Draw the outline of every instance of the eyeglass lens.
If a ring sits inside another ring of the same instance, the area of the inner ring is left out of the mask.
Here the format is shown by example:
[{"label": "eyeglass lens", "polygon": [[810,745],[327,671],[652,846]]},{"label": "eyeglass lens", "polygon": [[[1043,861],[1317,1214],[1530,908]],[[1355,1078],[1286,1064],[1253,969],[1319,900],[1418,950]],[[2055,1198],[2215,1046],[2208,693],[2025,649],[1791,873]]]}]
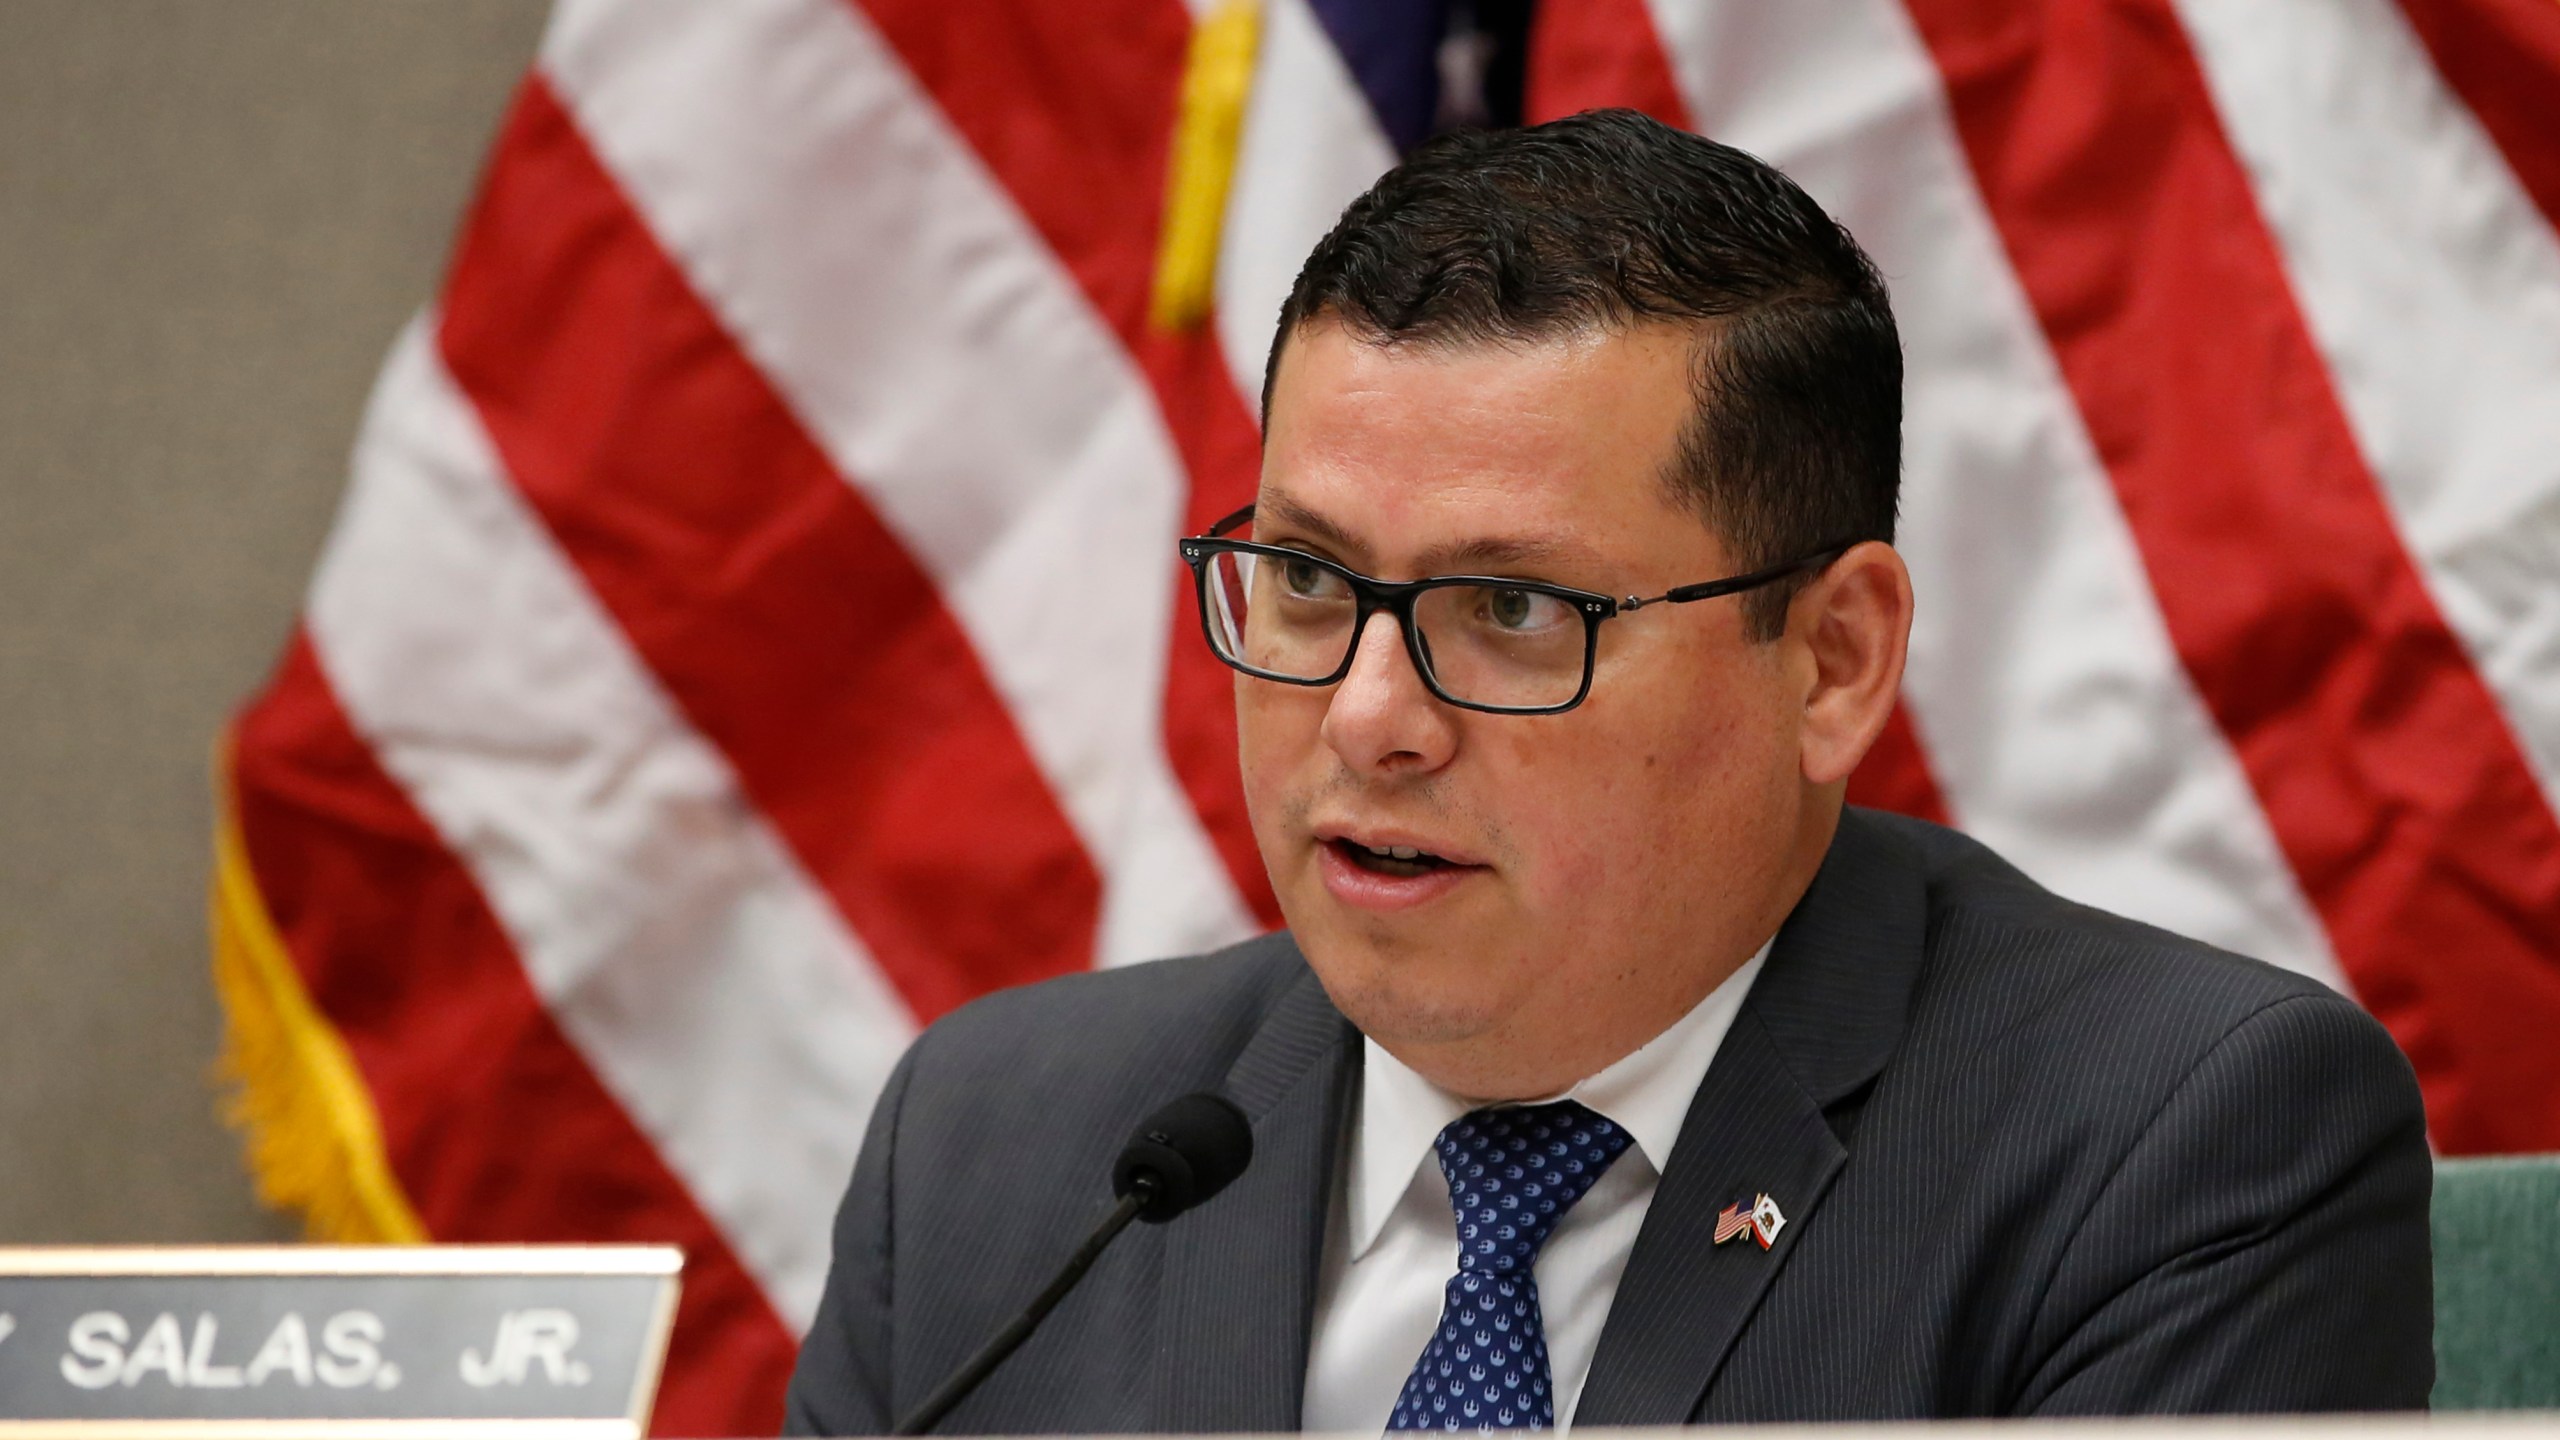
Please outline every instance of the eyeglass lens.
[{"label": "eyeglass lens", "polygon": [[[1541,591],[1464,583],[1428,588],[1415,598],[1413,618],[1432,679],[1448,697],[1473,704],[1526,709],[1564,704],[1580,691],[1589,641],[1586,623],[1574,604]],[[1358,601],[1349,583],[1334,570],[1311,559],[1283,559],[1243,552],[1218,552],[1206,566],[1211,635],[1224,660],[1281,679],[1320,680],[1335,675],[1357,643]]]}]

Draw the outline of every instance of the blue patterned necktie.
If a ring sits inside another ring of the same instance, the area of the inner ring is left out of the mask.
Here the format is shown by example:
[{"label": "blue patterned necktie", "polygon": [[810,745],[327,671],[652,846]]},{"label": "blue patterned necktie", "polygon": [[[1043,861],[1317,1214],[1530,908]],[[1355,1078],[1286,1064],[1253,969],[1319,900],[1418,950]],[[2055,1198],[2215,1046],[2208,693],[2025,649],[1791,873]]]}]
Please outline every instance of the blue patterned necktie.
[{"label": "blue patterned necktie", "polygon": [[1447,1284],[1440,1324],[1404,1385],[1387,1429],[1462,1431],[1553,1427],[1556,1402],[1533,1263],[1558,1222],[1626,1149],[1630,1138],[1619,1126],[1574,1101],[1477,1111],[1445,1126],[1434,1145],[1448,1183],[1460,1241],[1458,1271]]}]

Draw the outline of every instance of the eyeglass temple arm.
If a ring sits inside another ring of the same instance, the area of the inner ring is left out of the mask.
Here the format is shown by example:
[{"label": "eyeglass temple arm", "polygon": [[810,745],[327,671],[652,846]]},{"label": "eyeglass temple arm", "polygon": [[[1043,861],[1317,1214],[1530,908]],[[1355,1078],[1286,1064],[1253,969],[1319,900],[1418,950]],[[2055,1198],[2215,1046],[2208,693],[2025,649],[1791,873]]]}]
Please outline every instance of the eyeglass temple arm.
[{"label": "eyeglass temple arm", "polygon": [[1757,588],[1800,572],[1825,566],[1852,547],[1855,542],[1839,542],[1792,561],[1735,577],[1674,588],[1654,597],[1625,597],[1617,602],[1621,613],[1660,603],[1678,604],[1708,599]]},{"label": "eyeglass temple arm", "polygon": [[1251,519],[1256,508],[1254,504],[1248,503],[1239,509],[1218,520],[1207,529],[1201,538],[1222,538],[1229,532]]}]

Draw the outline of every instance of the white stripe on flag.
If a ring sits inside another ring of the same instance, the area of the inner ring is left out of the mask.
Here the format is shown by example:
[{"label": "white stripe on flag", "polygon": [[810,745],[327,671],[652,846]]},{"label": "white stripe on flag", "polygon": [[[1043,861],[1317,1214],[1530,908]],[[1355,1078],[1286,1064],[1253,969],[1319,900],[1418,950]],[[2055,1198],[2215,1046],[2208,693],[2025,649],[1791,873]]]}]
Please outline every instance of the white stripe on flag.
[{"label": "white stripe on flag", "polygon": [[2397,6],[2386,0],[2269,0],[2239,5],[2180,3],[2222,119],[2246,165],[2353,429],[2440,611],[2468,648],[2554,806],[2560,806],[2560,244],[2479,124],[2444,83]]},{"label": "white stripe on flag", "polygon": [[586,136],[705,303],[940,587],[1106,883],[1098,953],[1105,964],[1210,948],[1251,932],[1248,913],[1162,751],[1160,707],[1178,574],[1174,548],[1188,483],[1149,386],[1065,269],[859,11],[844,0],[741,0],[710,7],[683,0],[569,0],[556,13],[542,63]]},{"label": "white stripe on flag", "polygon": [[2109,481],[1973,183],[1931,55],[1896,0],[1855,0],[1820,7],[1653,2],[1653,18],[1697,127],[1781,166],[1859,238],[1888,277],[1907,357],[1906,465],[1900,543],[1920,594],[1907,692],[1929,760],[1958,822],[2057,891],[2345,986],[2333,955],[2236,761],[2177,658]]},{"label": "white stripe on flag", "polygon": [[828,1221],[860,1141],[861,1123],[913,1032],[904,1005],[833,909],[768,830],[715,749],[689,728],[504,475],[478,418],[442,368],[426,321],[405,331],[380,377],[356,450],[353,482],[308,597],[308,626],[322,667],[355,726],[479,885],[549,1010],[739,1255],[788,1324],[803,1330],[813,1316],[828,1262]]},{"label": "white stripe on flag", "polygon": [[1250,410],[1258,415],[1262,377],[1279,314],[1304,260],[1341,214],[1396,158],[1368,103],[1305,0],[1266,0],[1254,82],[1221,237],[1216,321],[1224,355]]}]

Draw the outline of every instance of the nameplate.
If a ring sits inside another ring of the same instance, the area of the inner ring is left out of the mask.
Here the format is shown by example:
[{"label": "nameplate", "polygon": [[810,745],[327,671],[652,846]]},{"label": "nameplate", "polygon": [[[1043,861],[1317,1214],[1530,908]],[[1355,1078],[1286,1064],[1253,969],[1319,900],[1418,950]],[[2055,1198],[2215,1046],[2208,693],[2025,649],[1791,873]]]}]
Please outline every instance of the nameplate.
[{"label": "nameplate", "polygon": [[681,1255],[672,1246],[0,1248],[0,1437],[153,1436],[550,1436],[634,1440],[644,1432],[675,1311]]}]

